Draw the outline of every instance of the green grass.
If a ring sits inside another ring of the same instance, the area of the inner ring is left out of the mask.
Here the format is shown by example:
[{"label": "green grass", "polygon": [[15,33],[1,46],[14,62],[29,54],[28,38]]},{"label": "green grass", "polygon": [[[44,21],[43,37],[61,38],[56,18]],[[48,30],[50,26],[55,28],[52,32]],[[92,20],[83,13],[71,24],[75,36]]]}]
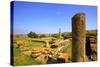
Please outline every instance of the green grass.
[{"label": "green grass", "polygon": [[[14,47],[14,66],[21,66],[26,65],[30,65],[35,64],[33,65],[41,64],[39,60],[33,59],[32,57],[23,55],[21,51],[19,50],[21,49],[16,48],[15,45],[15,43],[13,49]],[[34,42],[30,41],[31,39],[32,38],[24,37],[15,37],[15,39],[16,41],[25,40],[26,43],[25,47],[29,48],[29,50],[31,50],[36,47],[42,47],[40,48],[44,47],[45,43],[41,42]],[[62,52],[65,52],[69,54],[70,56],[70,60],[71,58],[71,43],[69,42],[65,44],[67,45],[63,48]]]},{"label": "green grass", "polygon": [[42,42],[31,42],[26,46],[31,50],[32,50],[32,48],[38,47],[42,47],[46,44]]},{"label": "green grass", "polygon": [[[16,48],[15,44],[13,44],[14,46],[13,45],[14,50],[13,48],[14,54],[14,66],[18,66],[22,65],[20,66],[26,65],[39,64],[41,63],[39,61],[32,58],[33,57],[23,55],[21,51],[19,50],[21,49]],[[39,47],[43,47],[44,45],[44,43],[40,42],[34,42],[30,41],[29,42],[30,38],[24,37],[15,37],[15,39],[16,41],[25,40],[26,44],[25,47],[29,48],[30,51],[32,48]]]},{"label": "green grass", "polygon": [[14,49],[14,56],[20,56],[21,55],[21,51],[15,47],[15,43],[13,47]]},{"label": "green grass", "polygon": [[61,52],[68,53],[69,55],[69,61],[71,61],[72,57],[72,44],[73,43],[70,42],[66,43],[64,48],[63,48]]},{"label": "green grass", "polygon": [[[14,66],[25,65],[40,64],[40,62],[39,61],[32,58],[28,56],[23,55],[21,51],[17,48],[14,46]],[[30,48],[32,46],[31,44]],[[37,44],[36,42],[35,44]],[[37,46],[39,46],[38,44]],[[40,44],[40,43],[39,42],[39,44]]]},{"label": "green grass", "polygon": [[[34,65],[39,64],[41,63],[37,60],[34,60],[30,57],[22,55],[20,56],[14,57],[14,65],[16,66],[29,65],[36,64]],[[19,60],[19,58],[20,58],[20,59]]]}]

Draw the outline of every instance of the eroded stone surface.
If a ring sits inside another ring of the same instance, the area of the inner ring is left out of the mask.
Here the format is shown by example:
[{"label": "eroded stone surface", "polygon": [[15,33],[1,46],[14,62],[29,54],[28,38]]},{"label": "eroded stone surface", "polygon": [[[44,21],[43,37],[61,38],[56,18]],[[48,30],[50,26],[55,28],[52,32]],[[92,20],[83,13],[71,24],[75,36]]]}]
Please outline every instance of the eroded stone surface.
[{"label": "eroded stone surface", "polygon": [[72,18],[72,61],[75,62],[80,62],[85,61],[85,45],[86,31],[86,25],[85,14],[83,13],[79,13],[75,14]]}]

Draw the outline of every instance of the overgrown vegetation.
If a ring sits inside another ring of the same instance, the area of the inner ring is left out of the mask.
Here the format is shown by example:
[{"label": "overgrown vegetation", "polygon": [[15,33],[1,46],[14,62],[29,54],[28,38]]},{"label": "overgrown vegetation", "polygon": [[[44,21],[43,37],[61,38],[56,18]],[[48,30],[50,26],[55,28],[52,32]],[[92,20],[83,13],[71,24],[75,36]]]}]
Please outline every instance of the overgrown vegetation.
[{"label": "overgrown vegetation", "polygon": [[[12,45],[14,45],[13,48],[14,48],[14,65],[31,65],[31,64],[41,64],[40,61],[37,60],[32,58],[32,57],[29,56],[25,56],[25,55],[24,56],[20,49],[16,48],[16,43]],[[32,50],[33,48],[35,48],[35,47],[40,47],[40,48],[43,48],[45,44],[45,43],[42,42],[34,42],[34,41],[31,41],[31,38],[25,36],[26,37],[16,36],[14,38],[17,41],[23,41],[24,39],[25,43],[27,44],[25,46],[30,49],[29,50]],[[66,45],[64,48],[61,52],[67,52],[67,53],[71,53],[71,46],[68,47]],[[51,38],[51,41],[54,40],[54,39]],[[66,49],[68,49],[67,51]],[[66,44],[67,45],[67,43]],[[50,39],[49,40],[50,40]],[[56,39],[55,40],[56,40]]]},{"label": "overgrown vegetation", "polygon": [[[41,63],[37,60],[33,59],[32,58],[31,56],[27,56],[23,55],[22,51],[20,49],[16,48],[16,43],[14,44],[13,45],[14,50],[13,48],[14,53],[14,57],[13,55],[14,59],[14,64],[15,66],[24,65],[30,65],[35,64],[39,64]],[[25,47],[26,45],[27,49],[28,47],[30,51],[31,50],[36,47],[41,47],[42,48],[44,44],[43,42],[30,42],[31,39],[27,37],[22,37],[20,36],[16,37],[17,36],[14,37],[16,41],[23,41],[23,39],[26,43]]]},{"label": "overgrown vegetation", "polygon": [[31,32],[27,34],[29,36],[27,37],[34,38],[38,38],[38,34],[35,33],[35,32]]},{"label": "overgrown vegetation", "polygon": [[[13,45],[14,51],[14,65],[27,65],[36,64],[40,64],[42,63],[38,60],[34,59],[30,56],[23,55],[22,51],[20,49],[16,48],[16,45],[18,41],[21,41],[25,43],[25,45],[24,46],[28,48],[29,50],[33,50],[31,49],[39,47],[41,48],[44,48],[45,44],[44,42],[35,42],[31,40],[34,39],[47,40],[50,46],[54,43],[59,42],[63,40],[65,40],[72,37],[72,33],[70,32],[65,32],[61,33],[61,37],[63,38],[60,38],[60,34],[59,33],[51,34],[38,34],[34,32],[30,32],[26,35],[14,35],[14,36],[13,40],[14,38],[13,42],[14,41],[13,43],[14,47]],[[64,53],[68,53],[69,55],[69,57],[68,62],[72,62],[72,56],[71,58],[72,53],[71,55],[72,51],[72,42],[70,39],[70,41],[63,44],[65,45],[60,52]],[[97,37],[97,30],[88,30],[86,34],[87,37],[93,36]]]}]

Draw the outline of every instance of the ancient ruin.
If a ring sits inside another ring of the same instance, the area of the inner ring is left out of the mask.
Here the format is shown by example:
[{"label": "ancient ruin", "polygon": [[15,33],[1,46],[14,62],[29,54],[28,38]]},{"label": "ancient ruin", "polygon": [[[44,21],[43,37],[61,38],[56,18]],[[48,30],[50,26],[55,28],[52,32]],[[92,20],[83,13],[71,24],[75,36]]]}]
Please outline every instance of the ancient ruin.
[{"label": "ancient ruin", "polygon": [[72,61],[75,62],[84,62],[85,60],[85,50],[86,36],[86,18],[84,13],[79,13],[75,14],[72,18]]}]

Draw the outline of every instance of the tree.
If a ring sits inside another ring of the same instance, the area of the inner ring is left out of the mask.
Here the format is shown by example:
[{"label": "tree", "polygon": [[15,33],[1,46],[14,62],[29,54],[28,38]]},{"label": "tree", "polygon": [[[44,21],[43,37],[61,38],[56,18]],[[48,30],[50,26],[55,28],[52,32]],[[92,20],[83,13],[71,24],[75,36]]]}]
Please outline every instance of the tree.
[{"label": "tree", "polygon": [[41,34],[39,37],[41,38],[46,37],[48,37],[44,34]]},{"label": "tree", "polygon": [[60,36],[57,32],[57,34],[52,34],[52,37],[59,38],[60,38]]},{"label": "tree", "polygon": [[35,32],[31,32],[27,34],[29,36],[27,37],[34,38],[38,38],[38,34],[35,33]]},{"label": "tree", "polygon": [[66,39],[72,37],[72,33],[70,32],[64,32],[62,35],[63,38]]}]

